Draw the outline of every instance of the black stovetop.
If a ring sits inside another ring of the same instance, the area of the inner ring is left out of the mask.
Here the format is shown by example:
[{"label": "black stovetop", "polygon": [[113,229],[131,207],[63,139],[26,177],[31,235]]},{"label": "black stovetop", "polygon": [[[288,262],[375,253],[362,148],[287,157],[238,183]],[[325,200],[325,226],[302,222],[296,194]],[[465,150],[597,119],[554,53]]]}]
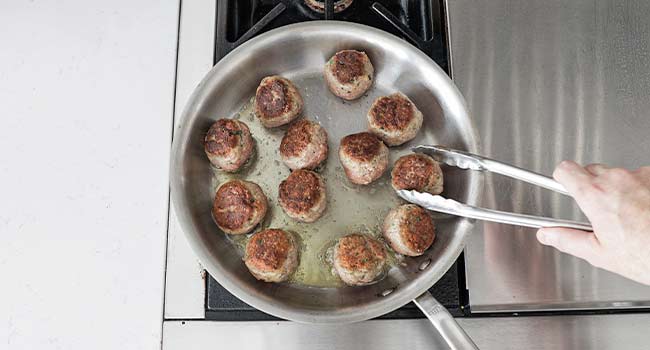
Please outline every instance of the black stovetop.
[{"label": "black stovetop", "polygon": [[302,0],[217,0],[216,28],[215,63],[237,46],[256,35],[284,25],[306,21],[327,19],[353,22],[368,25],[388,32],[403,38],[420,49],[433,59],[448,73],[448,60],[444,19],[444,10],[441,0],[386,0],[380,1],[354,0],[351,6],[341,12],[331,15],[314,12],[305,5]]},{"label": "black stovetop", "polygon": [[[237,46],[249,39],[268,30],[289,24],[313,20],[340,20],[364,24],[378,28],[403,38],[417,47],[430,57],[449,75],[448,54],[444,21],[444,9],[440,0],[417,0],[379,1],[355,0],[350,7],[336,14],[325,4],[325,13],[319,13],[312,10],[300,0],[217,0],[215,58],[215,63]],[[208,275],[206,283],[205,319],[235,321],[270,320],[275,318],[259,311],[237,299]],[[455,316],[461,316],[467,304],[467,292],[465,287],[464,260],[462,255],[450,269],[429,291]],[[405,306],[380,318],[416,318],[425,317],[416,308],[414,304],[410,303]]]}]

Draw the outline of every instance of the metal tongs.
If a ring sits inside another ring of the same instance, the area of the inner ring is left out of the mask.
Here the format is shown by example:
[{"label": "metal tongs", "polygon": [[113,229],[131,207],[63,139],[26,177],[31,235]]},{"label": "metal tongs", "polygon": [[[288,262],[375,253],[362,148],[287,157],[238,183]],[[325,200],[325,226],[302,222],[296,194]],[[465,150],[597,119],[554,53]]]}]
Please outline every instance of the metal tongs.
[{"label": "metal tongs", "polygon": [[[564,227],[588,231],[592,231],[592,226],[587,223],[534,216],[493,210],[472,206],[436,195],[410,190],[398,190],[398,195],[408,201],[430,210],[475,219],[535,228],[550,227]],[[427,146],[422,145],[411,148],[414,152],[427,154],[437,161],[445,164],[463,169],[492,172],[517,179],[535,185],[567,195],[568,193],[561,184],[546,176],[480,156],[466,152],[447,148],[442,146]]]}]

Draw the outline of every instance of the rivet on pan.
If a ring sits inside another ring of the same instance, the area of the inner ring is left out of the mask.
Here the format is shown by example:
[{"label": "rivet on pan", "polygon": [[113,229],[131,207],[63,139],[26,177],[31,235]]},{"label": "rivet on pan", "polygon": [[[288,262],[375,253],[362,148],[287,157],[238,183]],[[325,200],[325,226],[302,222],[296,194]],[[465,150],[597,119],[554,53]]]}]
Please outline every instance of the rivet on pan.
[{"label": "rivet on pan", "polygon": [[392,289],[388,289],[381,292],[380,295],[383,297],[385,297],[391,294],[394,290],[394,288],[390,288]]},{"label": "rivet on pan", "polygon": [[424,261],[419,265],[419,270],[422,271],[426,269],[430,264],[431,263],[431,259],[428,259]]}]

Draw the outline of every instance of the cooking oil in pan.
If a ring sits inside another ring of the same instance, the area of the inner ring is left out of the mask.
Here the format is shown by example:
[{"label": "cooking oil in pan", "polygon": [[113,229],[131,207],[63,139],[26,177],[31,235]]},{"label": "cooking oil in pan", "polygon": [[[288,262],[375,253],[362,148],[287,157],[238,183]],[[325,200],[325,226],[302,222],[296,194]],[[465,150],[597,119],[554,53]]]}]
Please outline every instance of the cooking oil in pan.
[{"label": "cooking oil in pan", "polygon": [[[302,223],[289,218],[277,204],[279,185],[291,172],[281,161],[279,146],[287,127],[267,129],[254,117],[252,99],[232,118],[239,119],[248,125],[256,143],[255,154],[249,163],[239,172],[232,174],[219,171],[215,169],[212,186],[214,192],[220,183],[233,179],[243,179],[257,183],[263,190],[269,201],[269,211],[258,229],[279,228],[293,233],[300,240],[300,265],[289,282],[318,287],[337,287],[342,283],[332,271],[331,262],[331,249],[338,238],[351,233],[363,233],[381,239],[381,226],[384,217],[390,209],[400,204],[400,200],[390,185],[389,170],[381,178],[367,186],[361,186],[350,183],[347,179],[338,159],[338,143],[343,135],[337,134],[328,128],[328,122],[321,119],[324,113],[305,113],[306,117],[320,122],[329,133],[329,154],[325,163],[316,171],[323,177],[326,184],[328,202],[325,214],[314,223]],[[233,245],[243,257],[246,243],[250,235],[229,235]],[[395,265],[400,260],[389,252],[389,264]],[[308,89],[303,94],[309,95]]]}]

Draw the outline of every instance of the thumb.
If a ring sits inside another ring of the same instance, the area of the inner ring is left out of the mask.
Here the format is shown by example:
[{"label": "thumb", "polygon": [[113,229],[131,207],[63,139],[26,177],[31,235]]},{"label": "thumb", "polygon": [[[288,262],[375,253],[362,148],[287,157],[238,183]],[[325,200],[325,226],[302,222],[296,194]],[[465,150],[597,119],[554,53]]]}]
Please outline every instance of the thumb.
[{"label": "thumb", "polygon": [[593,265],[598,264],[600,253],[600,244],[594,233],[584,231],[566,228],[557,228],[543,228],[537,231],[537,238],[540,243],[545,245],[552,246],[561,251],[585,260]]}]

